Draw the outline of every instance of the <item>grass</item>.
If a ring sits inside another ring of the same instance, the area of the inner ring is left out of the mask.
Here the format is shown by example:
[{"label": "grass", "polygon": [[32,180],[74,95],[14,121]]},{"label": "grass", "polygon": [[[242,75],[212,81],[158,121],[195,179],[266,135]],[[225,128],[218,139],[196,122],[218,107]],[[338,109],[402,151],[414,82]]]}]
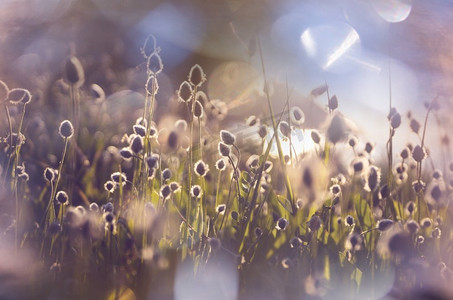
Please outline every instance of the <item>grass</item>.
[{"label": "grass", "polygon": [[[421,137],[412,117],[410,126],[419,139],[396,156],[393,141],[395,131],[404,124],[399,113],[390,104],[389,123],[389,140],[381,143],[387,145],[387,161],[375,162],[372,143],[363,148],[358,138],[347,135],[339,109],[342,100],[330,95],[327,85],[313,90],[314,98],[327,94],[330,125],[327,129],[317,128],[304,139],[313,139],[314,149],[298,151],[293,144],[293,130],[305,132],[303,112],[298,107],[289,107],[291,92],[288,87],[285,109],[277,114],[273,110],[259,37],[256,42],[261,64],[269,116],[254,116],[252,126],[244,124],[244,129],[252,130],[251,143],[244,144],[237,132],[222,128],[224,115],[220,101],[211,101],[205,94],[207,76],[199,64],[193,67],[172,100],[187,111],[173,127],[158,131],[158,123],[162,117],[155,114],[160,75],[163,65],[155,38],[150,36],[141,51],[146,61],[147,74],[143,107],[136,122],[121,130],[107,112],[109,105],[101,86],[91,84],[97,103],[88,95],[82,63],[74,56],[67,60],[63,76],[69,101],[67,118],[46,120],[49,130],[61,123],[59,132],[48,130],[40,133],[40,138],[47,137],[44,154],[26,143],[38,140],[26,122],[34,117],[25,111],[33,96],[26,89],[11,89],[1,81],[6,96],[1,100],[6,116],[2,133],[2,202],[5,218],[1,240],[12,254],[5,256],[15,262],[28,258],[27,263],[14,266],[24,279],[14,277],[15,272],[5,273],[11,282],[0,286],[0,296],[24,298],[129,299],[213,299],[308,299],[401,298],[429,293],[447,297],[453,260],[451,207],[453,163],[441,161],[442,172],[436,169],[425,144],[425,136],[430,131],[429,114],[442,115],[437,97],[428,104]],[[289,153],[284,152],[282,142],[290,142]],[[269,155],[274,144],[277,148],[277,158]],[[48,161],[49,153],[59,153],[52,161]],[[89,117],[94,112],[98,112],[98,118]],[[11,110],[23,112],[11,115]]]}]

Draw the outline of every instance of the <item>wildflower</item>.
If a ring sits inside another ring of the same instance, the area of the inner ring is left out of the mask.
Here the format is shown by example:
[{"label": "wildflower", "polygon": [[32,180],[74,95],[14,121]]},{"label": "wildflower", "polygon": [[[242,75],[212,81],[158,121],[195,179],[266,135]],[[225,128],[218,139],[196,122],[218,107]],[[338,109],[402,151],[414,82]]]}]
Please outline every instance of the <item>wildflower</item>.
[{"label": "wildflower", "polygon": [[148,123],[146,118],[141,117],[137,118],[137,119],[135,123],[136,125],[140,125],[146,128]]},{"label": "wildflower", "polygon": [[180,183],[173,181],[175,182],[172,182],[169,184],[170,188],[173,193],[179,192],[181,189],[180,185],[178,184]]},{"label": "wildflower", "polygon": [[201,177],[205,177],[209,170],[209,166],[201,160],[200,160],[196,162],[194,166],[194,171],[196,174],[197,175]]},{"label": "wildflower", "polygon": [[341,193],[341,189],[340,185],[336,184],[332,185],[330,188],[330,192],[335,196],[340,194]]},{"label": "wildflower", "polygon": [[51,168],[46,168],[43,173],[44,177],[47,182],[53,182],[55,179],[55,171]]},{"label": "wildflower", "polygon": [[160,73],[163,69],[163,64],[160,56],[158,52],[159,51],[153,51],[153,52],[147,59],[147,72],[151,75],[155,76]]},{"label": "wildflower", "polygon": [[246,123],[247,126],[254,126],[259,124],[260,120],[254,115],[252,115],[248,117],[245,123]]},{"label": "wildflower", "polygon": [[290,247],[292,248],[296,248],[296,249],[300,247],[302,244],[302,240],[298,237],[294,237],[290,240],[289,244],[290,242]]},{"label": "wildflower", "polygon": [[145,137],[146,135],[146,128],[144,126],[140,125],[136,125],[138,124],[134,125],[133,124],[133,129],[134,133],[142,137]]},{"label": "wildflower", "polygon": [[192,197],[196,198],[200,198],[201,197],[203,193],[201,187],[198,185],[193,185],[191,188],[190,192]]},{"label": "wildflower", "polygon": [[125,173],[115,172],[111,174],[111,180],[116,183],[120,183],[125,184],[127,180]]},{"label": "wildflower", "polygon": [[109,212],[113,213],[114,211],[114,206],[112,202],[108,202],[102,206],[102,210],[105,214],[105,212]]},{"label": "wildflower", "polygon": [[68,84],[72,85],[77,88],[78,88],[83,85],[85,79],[84,78],[84,71],[82,65],[79,60],[79,59],[74,56],[72,56],[66,60],[65,67],[65,80]]},{"label": "wildflower", "polygon": [[197,118],[202,118],[204,113],[202,104],[197,100],[196,99],[193,109],[193,116]]},{"label": "wildflower", "polygon": [[426,217],[427,218],[423,218],[420,222],[422,228],[426,228],[431,227],[432,224],[432,220],[430,218]]},{"label": "wildflower", "polygon": [[226,205],[225,204],[221,204],[216,207],[216,212],[221,215],[223,215],[224,214],[226,209]]},{"label": "wildflower", "polygon": [[122,148],[119,152],[119,153],[123,159],[127,160],[133,157],[133,154],[131,150],[130,149],[125,147],[126,148]]},{"label": "wildflower", "polygon": [[365,180],[365,184],[364,189],[370,192],[374,191],[378,186],[380,181],[380,170],[378,167],[374,166],[370,166],[368,169],[367,176],[366,174]]},{"label": "wildflower", "polygon": [[365,146],[365,149],[364,150],[369,154],[373,151],[374,147],[372,143],[368,142],[367,142]]},{"label": "wildflower", "polygon": [[410,151],[408,147],[406,147],[400,152],[400,156],[403,160],[408,158],[409,156]]},{"label": "wildflower", "polygon": [[156,154],[152,154],[148,156],[147,155],[146,162],[147,164],[149,169],[153,169],[158,168],[159,158],[160,157]]},{"label": "wildflower", "polygon": [[355,222],[354,218],[350,215],[348,215],[345,219],[345,225],[348,226],[352,226],[356,223]]},{"label": "wildflower", "polygon": [[63,191],[59,191],[56,195],[55,198],[60,204],[67,205],[68,203],[68,197],[67,193]]},{"label": "wildflower", "polygon": [[221,248],[221,241],[219,239],[215,238],[208,238],[208,242],[212,250],[215,251]]},{"label": "wildflower", "polygon": [[270,161],[265,161],[264,163],[263,172],[268,173],[272,170],[273,166],[273,163]]},{"label": "wildflower", "polygon": [[206,81],[206,76],[202,68],[197,64],[191,68],[191,69],[189,73],[188,80],[192,86],[199,87]]},{"label": "wildflower", "polygon": [[135,135],[132,139],[130,145],[130,149],[131,149],[133,153],[138,154],[143,151],[143,146],[144,148],[143,142],[143,138],[139,135]]},{"label": "wildflower", "polygon": [[401,115],[397,112],[395,112],[392,116],[390,120],[391,127],[394,129],[397,129],[401,124]]},{"label": "wildflower", "polygon": [[413,150],[412,152],[412,156],[415,161],[419,163],[426,157],[426,153],[424,149],[419,145],[416,145]]},{"label": "wildflower", "polygon": [[262,139],[266,137],[265,136],[269,133],[268,132],[266,125],[261,125],[258,130],[258,134]]},{"label": "wildflower", "polygon": [[171,187],[170,189],[169,185],[163,185],[160,190],[160,194],[161,198],[166,199],[170,196],[171,192]]},{"label": "wildflower", "polygon": [[215,165],[217,170],[221,171],[225,170],[226,166],[226,163],[224,159],[222,158],[218,160],[217,161]]},{"label": "wildflower", "polygon": [[329,109],[333,111],[334,110],[337,108],[338,108],[338,100],[336,96],[337,95],[333,95],[332,97],[328,99],[328,105]]},{"label": "wildflower", "polygon": [[421,127],[419,122],[417,120],[413,119],[411,119],[410,123],[410,127],[413,132],[417,134],[418,134],[420,127]]},{"label": "wildflower", "polygon": [[260,238],[263,234],[263,232],[261,228],[260,227],[256,227],[254,230],[254,235],[255,233],[256,238]]},{"label": "wildflower", "polygon": [[168,168],[167,168],[163,170],[162,173],[162,177],[163,181],[166,181],[171,178],[172,174],[171,170]]},{"label": "wildflower", "polygon": [[112,193],[114,192],[116,184],[114,184],[116,183],[112,181],[108,181],[104,184],[104,188],[107,192]]},{"label": "wildflower", "polygon": [[219,154],[224,157],[229,157],[231,152],[231,147],[226,144],[222,142],[219,142],[218,147]]},{"label": "wildflower", "polygon": [[321,218],[317,215],[313,215],[309,221],[308,224],[308,228],[309,226],[310,231],[316,231],[320,229],[322,223]]},{"label": "wildflower", "polygon": [[292,107],[289,112],[291,123],[292,123],[299,126],[303,124],[305,120],[305,116],[303,112],[299,107],[295,106],[296,107]]},{"label": "wildflower", "polygon": [[291,134],[291,129],[288,123],[284,121],[281,121],[279,125],[279,129],[283,136],[287,138],[289,138]]},{"label": "wildflower", "polygon": [[285,230],[288,224],[288,221],[284,218],[280,218],[277,220],[276,229],[279,230]]},{"label": "wildflower", "polygon": [[315,144],[319,144],[321,140],[321,137],[318,131],[314,129],[311,132],[311,137],[313,141]]},{"label": "wildflower", "polygon": [[394,222],[392,220],[388,219],[382,219],[378,221],[376,227],[379,231],[385,231],[389,229],[393,226]]},{"label": "wildflower", "polygon": [[62,138],[64,138],[68,139],[72,137],[74,133],[74,129],[72,123],[68,120],[64,120],[60,125],[59,129],[59,133]]},{"label": "wildflower", "polygon": [[220,138],[222,142],[226,145],[231,146],[235,143],[236,138],[234,134],[226,130],[221,130],[220,133]]},{"label": "wildflower", "polygon": [[355,147],[358,143],[358,139],[354,136],[350,136],[348,140],[348,145],[352,147],[352,148],[356,148]]}]

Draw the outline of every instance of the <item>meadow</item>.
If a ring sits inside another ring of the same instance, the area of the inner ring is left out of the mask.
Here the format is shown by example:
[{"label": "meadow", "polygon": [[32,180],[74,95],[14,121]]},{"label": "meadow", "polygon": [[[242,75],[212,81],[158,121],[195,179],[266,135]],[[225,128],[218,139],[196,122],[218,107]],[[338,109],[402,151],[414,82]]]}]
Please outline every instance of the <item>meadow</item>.
[{"label": "meadow", "polygon": [[[120,117],[124,106],[112,104],[102,86],[85,80],[84,57],[70,56],[64,61],[61,76],[50,89],[55,97],[56,114],[27,109],[39,97],[26,89],[0,81],[1,123],[0,181],[1,231],[0,299],[452,299],[453,229],[452,219],[453,165],[448,134],[435,145],[427,145],[424,137],[441,128],[430,122],[449,115],[437,96],[426,100],[424,119],[418,120],[409,112],[401,112],[389,102],[387,121],[388,139],[375,142],[385,147],[387,160],[375,158],[375,144],[349,130],[341,109],[342,102],[325,82],[312,89],[310,97],[325,102],[326,123],[318,128],[305,128],[305,111],[290,104],[291,88],[287,87],[287,95],[281,112],[274,109],[259,37],[252,41],[250,53],[261,59],[262,92],[266,114],[248,116],[235,128],[227,127],[228,107],[221,99],[210,99],[206,94],[207,75],[200,64],[194,65],[169,100],[170,105],[160,107],[156,99],[165,62],[161,59],[159,43],[150,35],[136,55],[142,54],[146,76],[140,107],[128,115],[127,122]],[[403,127],[409,128],[412,142],[402,149],[395,146],[394,134]],[[431,157],[430,147],[439,147],[446,155],[437,161]]]}]

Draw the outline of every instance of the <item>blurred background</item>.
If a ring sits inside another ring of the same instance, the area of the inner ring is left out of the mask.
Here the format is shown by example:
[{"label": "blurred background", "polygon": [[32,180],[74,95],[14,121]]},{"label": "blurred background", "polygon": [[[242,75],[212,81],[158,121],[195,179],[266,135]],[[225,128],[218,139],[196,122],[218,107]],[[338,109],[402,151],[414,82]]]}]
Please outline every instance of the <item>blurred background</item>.
[{"label": "blurred background", "polygon": [[[55,81],[62,77],[63,62],[71,54],[80,58],[85,68],[86,87],[95,82],[103,87],[108,95],[124,90],[142,92],[146,76],[139,48],[150,33],[156,36],[164,65],[164,73],[160,76],[159,109],[164,113],[169,100],[194,64],[199,63],[208,75],[207,94],[212,99],[218,98],[228,103],[231,118],[243,121],[249,114],[259,114],[263,98],[260,59],[256,44],[259,35],[268,79],[271,84],[272,99],[278,112],[291,89],[291,104],[301,106],[305,111],[314,102],[317,107],[312,111],[306,111],[308,128],[322,125],[327,98],[311,99],[309,95],[312,89],[327,82],[331,94],[336,94],[339,100],[339,110],[358,125],[355,129],[372,142],[383,141],[388,137],[387,116],[389,108],[390,80],[392,103],[403,116],[403,129],[396,132],[397,140],[404,146],[411,138],[406,113],[410,110],[421,123],[426,110],[423,104],[438,96],[444,110],[451,110],[450,96],[453,92],[453,54],[450,50],[453,45],[453,37],[449,32],[453,22],[453,2],[446,0],[382,0],[378,1],[360,0],[305,1],[295,0],[273,1],[269,0],[163,1],[101,0],[1,0],[0,5],[0,77],[11,87],[24,87],[41,96],[40,106],[52,103],[51,94],[46,93]],[[429,138],[438,141],[452,123],[447,119],[437,121],[443,129],[433,131]],[[119,105],[126,113],[131,103],[124,102]]]}]

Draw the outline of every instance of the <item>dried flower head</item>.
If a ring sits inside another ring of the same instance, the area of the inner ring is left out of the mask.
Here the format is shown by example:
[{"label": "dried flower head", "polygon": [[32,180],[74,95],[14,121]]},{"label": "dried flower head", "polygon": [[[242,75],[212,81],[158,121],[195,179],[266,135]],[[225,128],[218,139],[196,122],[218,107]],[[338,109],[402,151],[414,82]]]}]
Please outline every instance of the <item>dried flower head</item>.
[{"label": "dried flower head", "polygon": [[163,181],[166,181],[170,179],[172,175],[172,173],[170,169],[168,168],[167,168],[163,170],[162,173],[162,177]]},{"label": "dried flower head", "polygon": [[405,147],[400,153],[400,157],[404,160],[409,158],[410,152],[409,148],[407,147]]},{"label": "dried flower head", "polygon": [[102,87],[97,84],[91,84],[90,87],[91,94],[92,94],[95,99],[95,100],[100,102],[105,100],[105,93]]},{"label": "dried flower head", "polygon": [[221,204],[216,207],[216,212],[221,215],[223,215],[225,213],[226,209],[226,205],[225,204]]},{"label": "dried flower head", "polygon": [[196,162],[194,166],[194,170],[195,174],[201,177],[205,177],[209,170],[209,166],[204,162],[201,160],[200,160]]},{"label": "dried flower head", "polygon": [[414,213],[416,206],[415,202],[414,201],[410,201],[406,203],[405,207],[405,211],[406,215],[410,216]]},{"label": "dried flower head", "polygon": [[382,219],[377,222],[376,227],[379,231],[385,231],[389,229],[393,226],[394,222],[392,220],[388,219]]},{"label": "dried flower head", "polygon": [[426,156],[426,151],[420,145],[416,145],[413,150],[412,152],[412,156],[415,161],[417,162],[421,162]]},{"label": "dried flower head", "polygon": [[345,219],[345,225],[348,226],[352,226],[356,223],[355,222],[354,218],[350,215],[348,215]]},{"label": "dried flower head", "polygon": [[69,120],[65,120],[60,124],[59,129],[59,133],[61,137],[68,139],[72,137],[74,133],[74,129],[72,124]]},{"label": "dried flower head", "polygon": [[178,182],[174,181],[169,184],[169,185],[172,192],[175,193],[179,192],[181,189],[181,187]]},{"label": "dried flower head", "polygon": [[420,127],[421,127],[419,122],[417,120],[413,119],[411,119],[410,123],[410,127],[413,132],[417,134],[418,134]]},{"label": "dried flower head", "polygon": [[104,188],[107,192],[112,193],[114,192],[116,186],[115,182],[111,181],[107,181],[104,185]]},{"label": "dried flower head", "polygon": [[77,57],[73,56],[66,60],[65,67],[65,80],[68,84],[72,85],[77,88],[78,88],[83,85],[85,79],[84,76],[84,71],[81,63]]},{"label": "dried flower head", "polygon": [[345,242],[345,249],[353,252],[358,251],[360,250],[362,246],[363,240],[362,236],[356,233],[352,233],[350,234],[349,234]]},{"label": "dried flower head", "polygon": [[15,88],[10,90],[9,89],[7,96],[7,102],[8,100],[10,104],[21,104],[25,105],[31,102],[32,97],[31,93],[27,90],[22,88]]},{"label": "dried flower head", "polygon": [[119,152],[119,153],[123,159],[128,160],[133,157],[133,153],[130,148],[126,147],[122,148]]},{"label": "dried flower head", "polygon": [[245,122],[247,126],[252,126],[259,125],[260,120],[254,115],[249,116],[246,120],[246,122]]},{"label": "dried flower head", "polygon": [[284,217],[283,219],[282,217],[278,219],[276,223],[276,229],[279,230],[285,230],[288,224],[288,222]]},{"label": "dried flower head", "polygon": [[291,134],[291,128],[287,122],[283,121],[282,120],[279,124],[279,129],[283,136],[287,138],[289,138]]},{"label": "dried flower head", "polygon": [[223,143],[229,146],[233,145],[235,143],[236,139],[235,135],[232,133],[226,130],[221,130],[220,133],[220,138]]},{"label": "dried flower head", "polygon": [[154,51],[147,59],[147,73],[150,75],[155,76],[160,73],[163,69],[163,65],[162,60],[158,52],[159,51]]},{"label": "dried flower head", "polygon": [[194,104],[193,111],[193,116],[197,118],[202,118],[204,113],[204,110],[202,105],[200,101],[196,100]]},{"label": "dried flower head", "polygon": [[341,188],[339,184],[335,184],[330,187],[330,191],[332,194],[332,195],[336,196],[340,194],[341,192]]},{"label": "dried flower head", "polygon": [[295,106],[291,108],[289,112],[290,119],[292,124],[294,124],[298,126],[302,125],[305,121],[305,117],[304,113],[299,107]]},{"label": "dried flower head", "polygon": [[160,197],[165,200],[166,199],[170,196],[171,192],[171,189],[169,185],[163,185],[160,190]]},{"label": "dried flower head", "polygon": [[68,198],[69,200],[67,193],[63,191],[59,191],[56,195],[55,198],[60,204],[67,205],[68,203]]},{"label": "dried flower head", "polygon": [[206,76],[202,68],[197,64],[191,68],[191,69],[189,73],[188,80],[190,84],[196,87],[200,87],[206,80]]},{"label": "dried flower head", "polygon": [[135,134],[141,136],[141,137],[145,137],[146,135],[146,127],[142,126],[144,125],[135,124],[134,126],[133,124],[133,130]]},{"label": "dried flower head", "polygon": [[322,223],[321,218],[317,215],[313,215],[308,222],[308,227],[312,232],[320,229]]},{"label": "dried flower head", "polygon": [[229,157],[231,152],[231,147],[228,145],[222,142],[219,142],[218,147],[219,154],[224,157]]},{"label": "dried flower head", "polygon": [[196,198],[200,198],[202,195],[202,190],[200,186],[198,185],[193,185],[191,188],[190,192],[192,197]]},{"label": "dried flower head", "polygon": [[54,169],[50,168],[46,168],[43,173],[44,177],[47,182],[52,182],[54,181],[56,176],[55,171]]},{"label": "dried flower head", "polygon": [[113,173],[112,173],[110,177],[112,181],[116,183],[120,183],[121,182],[124,186],[125,182],[126,184],[127,178],[125,173],[115,172]]},{"label": "dried flower head", "polygon": [[189,82],[185,81],[183,81],[180,86],[177,92],[179,102],[189,102],[191,99],[193,95],[193,91],[192,87]]},{"label": "dried flower head", "polygon": [[144,147],[143,140],[142,136],[138,135],[135,135],[131,140],[130,145],[130,149],[131,149],[133,153],[138,154],[142,152]]},{"label": "dried flower head", "polygon": [[394,129],[397,129],[401,124],[401,115],[397,112],[393,114],[390,120],[391,127]]},{"label": "dried flower head", "polygon": [[289,243],[290,243],[290,247],[293,248],[297,249],[297,248],[301,247],[303,243],[301,239],[300,238],[296,236],[291,239]]},{"label": "dried flower head", "polygon": [[261,125],[258,130],[258,135],[263,139],[265,138],[268,133],[267,126],[265,125]]},{"label": "dried flower head", "polygon": [[375,191],[380,182],[381,172],[380,174],[380,169],[376,166],[370,166],[365,177],[365,184],[364,189],[369,192]]},{"label": "dried flower head", "polygon": [[412,234],[414,234],[419,231],[420,227],[416,221],[414,220],[408,220],[405,225],[406,225],[407,230]]},{"label": "dried flower head", "polygon": [[337,108],[338,108],[338,100],[336,95],[333,95],[332,97],[328,99],[328,105],[329,109],[333,111],[334,110]]},{"label": "dried flower head", "polygon": [[218,160],[217,161],[215,165],[217,170],[221,171],[225,170],[226,166],[226,164],[225,159],[222,158]]},{"label": "dried flower head", "polygon": [[89,205],[89,210],[93,212],[97,212],[99,211],[99,207],[97,203],[94,202]]},{"label": "dried flower head", "polygon": [[420,222],[421,227],[424,228],[428,228],[432,226],[432,220],[430,218],[426,217],[427,218],[423,218]]},{"label": "dried flower head", "polygon": [[357,137],[353,136],[350,136],[348,139],[348,145],[352,147],[352,148],[356,148],[354,147],[358,144],[358,140]]},{"label": "dried flower head", "polygon": [[159,155],[155,154],[152,154],[146,157],[146,162],[148,166],[149,169],[154,169],[158,168],[159,162]]}]

